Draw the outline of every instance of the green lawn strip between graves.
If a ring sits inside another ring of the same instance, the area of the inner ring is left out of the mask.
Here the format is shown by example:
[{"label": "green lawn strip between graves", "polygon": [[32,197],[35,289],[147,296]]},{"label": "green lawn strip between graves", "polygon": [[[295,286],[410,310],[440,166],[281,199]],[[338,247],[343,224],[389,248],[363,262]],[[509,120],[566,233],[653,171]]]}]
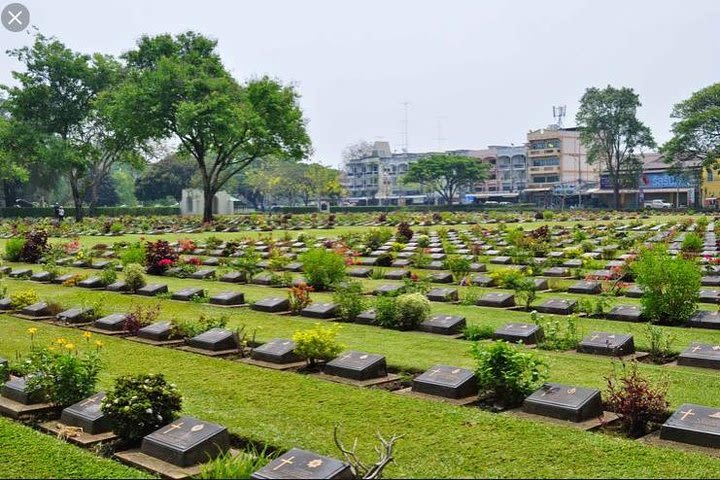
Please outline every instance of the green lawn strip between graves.
[{"label": "green lawn strip between graves", "polygon": [[[163,373],[183,391],[185,413],[225,425],[234,433],[250,440],[264,442],[282,448],[297,446],[330,455],[338,456],[332,440],[333,426],[341,423],[346,439],[362,438],[359,452],[367,458],[374,458],[372,435],[376,432],[407,434],[397,447],[396,462],[387,469],[388,477],[714,477],[720,476],[720,460],[709,456],[647,446],[633,441],[485,412],[475,408],[457,407],[436,402],[405,397],[385,391],[364,389],[327,382],[295,373],[273,371],[226,360],[209,358],[175,350],[148,346],[108,336],[105,340],[105,369],[101,376],[101,388],[108,388],[114,376],[151,371]],[[0,355],[12,358],[15,351],[24,350],[28,342],[26,331],[31,324],[39,329],[36,341],[42,344],[60,336],[82,343],[81,332],[40,323],[25,321],[2,315],[0,319]],[[577,377],[567,370],[564,379],[583,384],[582,371],[587,362],[573,362]],[[417,354],[432,353],[419,346],[413,349]]]},{"label": "green lawn strip between graves", "polygon": [[109,459],[105,459],[77,447],[34,430],[11,420],[0,417],[0,478],[151,478],[147,474],[120,464]]}]

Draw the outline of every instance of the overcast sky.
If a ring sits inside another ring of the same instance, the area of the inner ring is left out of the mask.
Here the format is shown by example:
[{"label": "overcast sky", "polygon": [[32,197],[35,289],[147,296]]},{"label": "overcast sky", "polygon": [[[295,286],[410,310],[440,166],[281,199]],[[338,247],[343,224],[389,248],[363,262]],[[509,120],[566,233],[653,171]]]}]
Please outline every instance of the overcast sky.
[{"label": "overcast sky", "polygon": [[[579,98],[587,86],[630,86],[639,93],[643,104],[639,115],[652,129],[659,144],[669,136],[671,106],[702,87],[720,81],[720,1],[583,0],[513,1],[505,0],[431,1],[367,0],[352,2],[339,0],[187,1],[183,0],[61,1],[19,0],[29,8],[33,23],[45,34],[56,36],[75,50],[118,54],[131,48],[142,33],[177,33],[191,28],[217,39],[223,60],[238,80],[266,73],[298,86],[315,151],[314,160],[337,165],[344,146],[360,139],[390,141],[394,149],[402,147],[403,102],[408,101],[408,143],[411,151],[484,147],[495,144],[523,144],[527,131],[552,123],[552,105],[567,105],[566,125],[573,125]],[[0,29],[0,45],[10,49],[30,42],[29,35]],[[3,54],[0,58],[0,83],[10,82],[10,71],[20,66]]]}]

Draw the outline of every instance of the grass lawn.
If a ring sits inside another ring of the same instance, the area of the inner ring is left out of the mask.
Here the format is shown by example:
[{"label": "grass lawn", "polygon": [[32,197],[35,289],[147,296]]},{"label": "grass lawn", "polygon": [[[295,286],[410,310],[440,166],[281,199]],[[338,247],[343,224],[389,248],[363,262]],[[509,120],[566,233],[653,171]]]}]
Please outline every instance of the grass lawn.
[{"label": "grass lawn", "polygon": [[150,478],[140,471],[129,468],[109,459],[104,459],[74,446],[7,419],[0,417],[0,477],[5,478]]},{"label": "grass lawn", "polygon": [[[230,427],[232,432],[246,438],[284,448],[297,446],[336,456],[331,434],[334,424],[341,424],[347,438],[361,437],[361,454],[372,457],[372,436],[375,431],[407,434],[397,448],[397,462],[386,471],[390,477],[714,477],[720,476],[720,459],[642,445],[637,442],[494,414],[471,408],[456,407],[430,401],[407,398],[386,391],[361,389],[326,382],[294,373],[282,373],[219,359],[212,359],[183,352],[137,344],[121,339],[105,338],[106,368],[101,378],[102,388],[110,385],[113,376],[147,371],[162,372],[181,389],[185,397],[184,412]],[[3,340],[0,344],[0,355],[11,357],[27,344],[26,329],[31,325],[39,327],[38,341],[48,341],[59,336],[81,342],[80,332],[1,316],[0,325]],[[55,466],[45,465],[57,475],[62,476]]]}]

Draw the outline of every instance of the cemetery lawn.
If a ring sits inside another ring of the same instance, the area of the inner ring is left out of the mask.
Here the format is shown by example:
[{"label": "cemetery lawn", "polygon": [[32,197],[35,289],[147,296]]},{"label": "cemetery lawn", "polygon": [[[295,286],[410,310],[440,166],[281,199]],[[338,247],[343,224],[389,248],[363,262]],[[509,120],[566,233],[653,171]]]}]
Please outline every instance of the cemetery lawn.
[{"label": "cemetery lawn", "polygon": [[109,459],[104,459],[74,446],[7,419],[0,417],[0,478],[152,478],[137,470],[129,468]]},{"label": "cemetery lawn", "polygon": [[[490,413],[475,409],[410,398],[380,390],[371,390],[336,384],[295,373],[283,373],[220,359],[213,359],[175,350],[148,346],[117,338],[103,337],[105,368],[101,377],[101,388],[109,388],[115,376],[145,372],[161,372],[178,385],[184,396],[184,413],[227,426],[232,433],[244,438],[284,449],[296,446],[335,456],[339,455],[332,441],[332,428],[339,423],[348,442],[357,435],[361,445],[358,451],[368,459],[374,458],[373,437],[374,432],[406,434],[397,447],[396,462],[386,471],[389,477],[720,477],[720,460],[709,456],[646,446],[634,441]],[[0,315],[0,356],[13,358],[16,352],[25,351],[28,343],[27,328],[33,326],[39,329],[35,342],[44,343],[61,336],[82,343],[81,331]],[[464,359],[466,343],[441,339],[433,345],[422,342],[412,349],[408,345],[420,337],[411,335],[387,349],[380,339],[389,332],[374,328],[377,332],[373,350],[386,354],[390,363],[400,346],[412,351],[426,363],[438,353],[441,361]],[[554,378],[581,385],[597,385],[599,370],[607,371],[609,360],[601,360],[603,368],[599,369],[592,361],[577,361],[569,357],[562,373]],[[37,476],[103,476],[98,470],[62,471],[64,462],[48,461],[41,455],[33,472]],[[702,386],[691,388],[694,383],[717,382],[712,373],[699,377],[689,370],[681,401],[696,401]],[[0,445],[3,461],[7,458],[2,449],[9,449],[19,463],[28,450],[8,446],[4,440]],[[65,447],[52,437],[41,437],[35,447],[39,453],[49,451],[42,442]],[[446,347],[437,352],[432,350],[444,342],[455,351],[455,358]],[[95,469],[104,469],[107,461],[97,457]],[[363,340],[350,346],[367,346]],[[22,474],[11,469],[9,476]],[[699,403],[713,404],[711,398]],[[40,434],[27,431],[31,438]],[[135,472],[129,471],[118,475],[127,476]],[[0,439],[8,435],[1,429]]]}]

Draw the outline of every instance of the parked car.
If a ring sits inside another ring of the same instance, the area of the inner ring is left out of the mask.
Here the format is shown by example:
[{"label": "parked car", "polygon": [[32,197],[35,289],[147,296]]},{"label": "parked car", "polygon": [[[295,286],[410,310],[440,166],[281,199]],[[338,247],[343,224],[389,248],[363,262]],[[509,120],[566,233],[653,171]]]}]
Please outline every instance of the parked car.
[{"label": "parked car", "polygon": [[662,201],[662,200],[657,199],[649,202],[645,202],[644,205],[645,208],[660,209],[668,209],[672,208],[673,205],[670,203]]}]

